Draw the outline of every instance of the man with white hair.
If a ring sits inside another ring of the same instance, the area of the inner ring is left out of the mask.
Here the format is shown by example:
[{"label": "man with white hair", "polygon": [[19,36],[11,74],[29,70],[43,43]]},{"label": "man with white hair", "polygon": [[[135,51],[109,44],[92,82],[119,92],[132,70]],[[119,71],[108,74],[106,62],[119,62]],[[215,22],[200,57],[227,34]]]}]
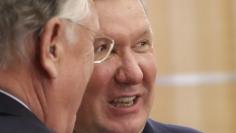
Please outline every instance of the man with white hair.
[{"label": "man with white hair", "polygon": [[94,57],[94,38],[99,27],[97,16],[95,11],[92,7],[91,1],[87,0],[1,0],[0,3],[0,133],[47,133],[51,132],[60,133],[70,133],[73,129],[77,111],[79,107],[86,85],[93,69]]},{"label": "man with white hair", "polygon": [[[78,113],[75,130],[78,133],[200,133],[192,129],[173,125],[164,124],[148,119],[154,97],[154,86],[156,75],[156,68],[154,52],[154,48],[155,46],[152,41],[152,31],[141,0],[95,0],[95,5],[100,21],[100,32],[113,40],[113,48],[111,54],[108,55],[106,60],[98,64],[95,64],[93,73],[89,82]],[[102,50],[110,48],[108,47],[103,47]],[[94,47],[97,47],[96,42]]]}]

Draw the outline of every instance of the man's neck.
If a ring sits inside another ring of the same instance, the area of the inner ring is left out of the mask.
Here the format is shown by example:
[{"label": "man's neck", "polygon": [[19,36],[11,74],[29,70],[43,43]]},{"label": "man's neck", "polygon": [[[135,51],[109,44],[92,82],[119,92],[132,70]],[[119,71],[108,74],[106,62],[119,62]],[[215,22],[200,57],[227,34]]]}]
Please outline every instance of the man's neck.
[{"label": "man's neck", "polygon": [[45,118],[48,118],[46,119],[45,120],[45,124],[49,127],[55,131],[55,133],[67,133],[72,132],[75,122],[76,118],[76,114],[77,110],[70,110],[70,108],[66,108],[64,105],[63,107],[61,102],[56,102],[54,101],[53,103],[48,105],[49,106],[46,111]]},{"label": "man's neck", "polygon": [[1,68],[0,73],[0,77],[4,77],[5,78],[0,78],[0,85],[2,92],[3,93],[8,96],[14,99],[30,110],[30,111],[36,115],[36,117],[42,121],[43,121],[44,116],[42,107],[43,103],[40,101],[39,96],[36,91],[41,89],[39,85],[35,84],[38,82],[33,72],[29,67],[19,65],[18,68],[11,68],[2,70]]},{"label": "man's neck", "polygon": [[16,70],[8,70],[0,71],[0,77],[5,77],[0,79],[0,86],[3,93],[8,92],[5,94],[9,96],[11,95],[15,98],[19,99],[26,107],[30,109],[32,113],[36,115],[37,118],[49,128],[53,130],[57,133],[67,133],[72,132],[76,117],[76,111],[77,111],[74,107],[70,108],[67,104],[62,105],[64,104],[59,100],[54,97],[61,98],[61,96],[56,94],[58,93],[54,90],[58,90],[52,87],[54,86],[50,82],[43,81],[45,77],[38,77],[42,75],[37,75],[34,70],[30,71],[29,68],[26,72],[25,68],[18,68],[19,72]]}]

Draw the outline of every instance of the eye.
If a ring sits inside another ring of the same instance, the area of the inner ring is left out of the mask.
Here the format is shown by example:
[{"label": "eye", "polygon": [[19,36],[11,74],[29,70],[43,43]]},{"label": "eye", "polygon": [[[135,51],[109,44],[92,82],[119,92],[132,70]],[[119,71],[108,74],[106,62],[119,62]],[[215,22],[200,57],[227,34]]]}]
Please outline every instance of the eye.
[{"label": "eye", "polygon": [[94,51],[95,61],[101,60],[105,60],[109,55],[114,45],[114,41],[110,39],[106,38],[96,38],[94,42]]},{"label": "eye", "polygon": [[96,53],[100,53],[108,50],[108,45],[106,44],[102,44],[100,45],[95,47],[94,52]]},{"label": "eye", "polygon": [[140,41],[134,46],[134,50],[137,52],[144,53],[152,49],[152,45],[149,40],[142,40],[144,41]]},{"label": "eye", "polygon": [[107,53],[109,51],[111,43],[110,40],[108,40],[104,38],[98,38],[100,39],[95,39],[94,48],[94,53],[96,54],[103,53]]}]

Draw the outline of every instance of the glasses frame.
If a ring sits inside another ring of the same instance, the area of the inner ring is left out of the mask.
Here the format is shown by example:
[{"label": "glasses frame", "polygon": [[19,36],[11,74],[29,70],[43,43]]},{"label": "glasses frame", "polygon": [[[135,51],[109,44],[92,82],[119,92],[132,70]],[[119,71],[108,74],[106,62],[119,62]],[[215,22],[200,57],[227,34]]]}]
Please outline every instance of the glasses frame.
[{"label": "glasses frame", "polygon": [[[111,52],[114,47],[115,43],[114,39],[111,39],[111,38],[104,35],[99,35],[99,37],[104,38],[111,40],[111,42],[112,42],[110,47],[107,53],[103,58],[99,60],[95,60],[95,57],[93,63],[96,64],[102,63],[103,62],[108,58],[111,53]],[[85,26],[79,23],[73,22],[72,20],[68,19],[63,18],[65,19],[63,20],[66,20],[72,23],[74,23],[80,27],[84,28],[85,29],[94,33],[96,33],[96,32]],[[96,40],[96,37],[95,38]]]},{"label": "glasses frame", "polygon": [[102,63],[103,62],[108,58],[111,53],[112,49],[113,50],[115,43],[116,42],[112,39],[109,39],[111,38],[104,36],[106,37],[103,37],[108,39],[112,41],[110,42],[112,42],[110,47],[107,53],[102,59],[98,60],[94,60],[94,64]]}]

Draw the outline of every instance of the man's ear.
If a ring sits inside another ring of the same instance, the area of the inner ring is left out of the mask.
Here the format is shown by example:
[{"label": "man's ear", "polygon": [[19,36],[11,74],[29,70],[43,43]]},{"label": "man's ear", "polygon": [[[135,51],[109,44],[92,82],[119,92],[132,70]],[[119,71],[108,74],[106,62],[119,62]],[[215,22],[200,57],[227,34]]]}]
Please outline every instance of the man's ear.
[{"label": "man's ear", "polygon": [[63,43],[61,38],[64,27],[63,23],[61,19],[55,17],[49,20],[44,27],[42,34],[41,34],[39,46],[40,48],[40,62],[44,70],[48,75],[51,78],[56,78],[58,74],[59,70],[60,61],[62,57],[63,51]]}]

